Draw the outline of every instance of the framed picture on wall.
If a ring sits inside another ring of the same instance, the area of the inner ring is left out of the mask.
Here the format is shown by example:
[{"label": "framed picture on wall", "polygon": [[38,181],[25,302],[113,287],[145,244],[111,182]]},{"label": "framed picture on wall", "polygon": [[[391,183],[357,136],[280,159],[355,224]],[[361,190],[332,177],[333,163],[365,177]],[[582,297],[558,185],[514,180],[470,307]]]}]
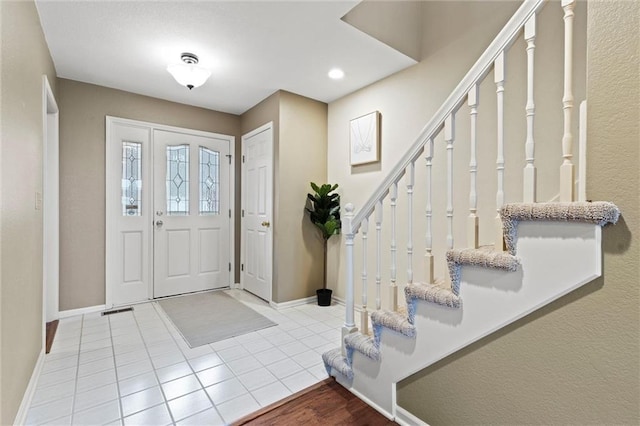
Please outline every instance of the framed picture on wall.
[{"label": "framed picture on wall", "polygon": [[353,166],[377,162],[380,161],[380,114],[377,110],[350,121],[350,164]]}]

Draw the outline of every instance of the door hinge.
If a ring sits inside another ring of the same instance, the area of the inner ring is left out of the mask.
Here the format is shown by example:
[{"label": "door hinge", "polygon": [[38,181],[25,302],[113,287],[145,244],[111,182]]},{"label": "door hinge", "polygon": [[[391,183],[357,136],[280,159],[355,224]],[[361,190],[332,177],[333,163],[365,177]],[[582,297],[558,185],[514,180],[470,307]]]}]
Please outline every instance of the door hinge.
[{"label": "door hinge", "polygon": [[229,209],[229,218],[231,218],[231,209]]},{"label": "door hinge", "polygon": [[229,154],[225,156],[229,159],[229,164],[231,164],[232,160],[232,155]]},{"label": "door hinge", "polygon": [[241,271],[244,271],[244,264],[241,264]]},{"label": "door hinge", "polygon": [[244,217],[245,213],[243,208],[241,212],[241,217]]},{"label": "door hinge", "polygon": [[231,271],[231,263],[229,263],[229,267],[228,265],[229,268],[229,271]]},{"label": "door hinge", "polygon": [[245,157],[246,156],[242,155],[242,162],[245,163]]}]

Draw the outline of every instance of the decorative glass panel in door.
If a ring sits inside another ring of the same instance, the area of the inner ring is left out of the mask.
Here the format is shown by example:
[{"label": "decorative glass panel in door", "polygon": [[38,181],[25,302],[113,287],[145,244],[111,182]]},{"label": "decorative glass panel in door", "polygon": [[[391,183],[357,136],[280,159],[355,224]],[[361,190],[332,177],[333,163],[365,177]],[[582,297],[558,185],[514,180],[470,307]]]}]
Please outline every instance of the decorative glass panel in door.
[{"label": "decorative glass panel in door", "polygon": [[141,143],[136,142],[122,141],[122,168],[121,193],[122,215],[127,216],[141,216],[142,169],[142,152]]},{"label": "decorative glass panel in door", "polygon": [[220,214],[219,199],[219,187],[220,183],[219,176],[219,152],[213,151],[201,146],[199,148],[200,183],[199,200],[199,210],[201,215]]},{"label": "decorative glass panel in door", "polygon": [[167,211],[167,215],[189,215],[189,145],[178,145],[176,146],[166,146],[166,152],[167,164],[166,168],[167,172],[166,177]]}]

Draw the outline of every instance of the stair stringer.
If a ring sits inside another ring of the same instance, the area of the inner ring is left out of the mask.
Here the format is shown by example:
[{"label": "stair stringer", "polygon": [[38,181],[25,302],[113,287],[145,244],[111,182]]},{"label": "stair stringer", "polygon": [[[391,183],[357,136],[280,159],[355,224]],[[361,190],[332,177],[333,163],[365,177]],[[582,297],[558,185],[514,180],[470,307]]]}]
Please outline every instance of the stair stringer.
[{"label": "stair stringer", "polygon": [[534,311],[600,276],[601,272],[601,226],[592,224],[545,221],[519,222],[516,252],[521,265],[516,272],[512,272],[467,266],[463,267],[460,285],[460,295],[463,300],[462,309],[453,309],[420,300],[416,302],[415,328],[417,333],[413,339],[387,329],[382,330],[379,349],[380,361],[374,361],[354,350],[351,362],[353,378],[348,378],[332,370],[338,382],[388,416],[394,416],[395,398],[395,386],[397,382]]}]

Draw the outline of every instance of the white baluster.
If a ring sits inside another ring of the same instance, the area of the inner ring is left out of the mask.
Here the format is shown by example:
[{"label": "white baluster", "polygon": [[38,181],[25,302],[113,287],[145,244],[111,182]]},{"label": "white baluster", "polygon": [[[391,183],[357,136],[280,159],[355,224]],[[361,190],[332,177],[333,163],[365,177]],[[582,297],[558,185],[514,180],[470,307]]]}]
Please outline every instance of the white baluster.
[{"label": "white baluster", "polygon": [[411,284],[413,281],[413,213],[413,189],[415,182],[415,163],[413,160],[409,166],[409,172],[407,178],[407,185],[406,183],[407,191],[408,213],[408,225],[407,248],[407,255],[408,259],[407,270],[407,283]]},{"label": "white baluster", "polygon": [[383,208],[382,202],[380,199],[376,204],[375,210],[376,232],[376,300],[376,309],[379,310],[381,309],[381,265],[382,261],[381,250],[381,227],[383,215],[382,216]]},{"label": "white baluster", "polygon": [[455,136],[455,118],[453,112],[445,119],[444,132],[444,138],[446,143],[447,155],[447,208],[446,212],[448,228],[447,233],[447,248],[452,249],[454,244],[453,231],[453,144]]},{"label": "white baluster", "polygon": [[367,298],[367,283],[368,279],[367,270],[367,250],[368,228],[368,218],[365,218],[362,222],[361,226],[362,238],[362,250],[363,254],[362,275],[362,299],[361,322],[361,332],[364,334],[368,334],[368,321]]},{"label": "white baluster", "polygon": [[504,150],[504,96],[505,68],[504,51],[499,54],[494,64],[494,81],[497,86],[497,158],[496,162],[497,178],[497,186],[496,201],[497,215],[495,219],[495,227],[496,231],[495,244],[495,248],[500,251],[504,250],[504,243],[502,223],[499,212],[504,202],[504,171],[505,167]]},{"label": "white baluster", "polygon": [[391,250],[390,289],[390,308],[393,312],[397,310],[397,255],[396,232],[396,204],[398,189],[398,185],[395,181],[390,188],[391,223]]},{"label": "white baluster", "polygon": [[352,223],[354,208],[353,204],[349,203],[345,207],[345,214],[342,218],[342,232],[345,237],[346,251],[346,283],[345,306],[346,310],[345,317],[345,322],[342,328],[342,353],[346,357],[346,349],[344,345],[344,337],[349,334],[357,331],[354,321],[354,252],[353,248],[355,235],[352,228]]},{"label": "white baluster", "polygon": [[564,94],[562,99],[564,116],[564,132],[562,140],[562,145],[563,161],[560,171],[560,202],[571,202],[574,198],[574,166],[572,162],[573,139],[572,130],[572,112],[574,104],[574,99],[572,89],[572,82],[573,64],[572,60],[573,48],[573,27],[575,0],[562,0],[561,5],[564,11]]},{"label": "white baluster", "polygon": [[535,158],[534,127],[535,108],[534,97],[534,58],[536,30],[536,16],[535,14],[525,23],[524,36],[527,46],[527,96],[526,109],[527,133],[525,147],[525,152],[526,164],[523,173],[523,202],[530,203],[536,202],[536,169],[534,164]]},{"label": "white baluster", "polygon": [[579,202],[586,202],[586,165],[587,129],[587,105],[586,101],[581,101],[579,108],[579,154],[578,177],[578,191],[577,196]]},{"label": "white baluster", "polygon": [[432,284],[434,281],[434,261],[432,251],[432,172],[432,163],[434,147],[434,142],[431,138],[427,143],[425,148],[426,154],[426,169],[427,173],[426,177],[427,181],[426,198],[426,207],[425,211],[426,219],[425,250],[425,266],[426,270],[425,276],[427,283]]},{"label": "white baluster", "polygon": [[479,232],[479,219],[477,215],[477,160],[476,156],[477,138],[477,120],[479,95],[478,86],[474,85],[468,94],[468,105],[470,108],[470,182],[470,194],[469,198],[470,206],[470,214],[468,218],[467,229],[467,241],[468,247],[474,249],[478,248]]}]

